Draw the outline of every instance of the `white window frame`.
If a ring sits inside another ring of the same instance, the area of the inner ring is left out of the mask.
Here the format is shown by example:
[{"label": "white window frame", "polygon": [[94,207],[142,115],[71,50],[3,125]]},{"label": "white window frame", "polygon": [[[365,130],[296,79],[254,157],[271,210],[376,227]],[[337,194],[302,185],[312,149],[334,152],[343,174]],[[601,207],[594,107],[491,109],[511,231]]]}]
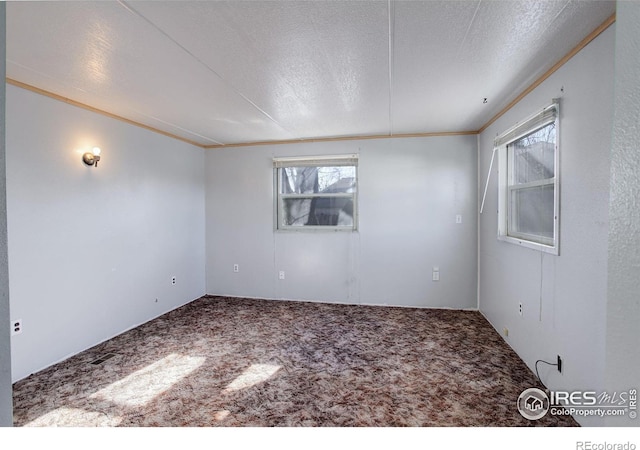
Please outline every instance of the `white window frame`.
[{"label": "white window frame", "polygon": [[[342,231],[358,231],[358,186],[359,182],[358,165],[358,154],[353,154],[341,155],[297,157],[279,157],[273,158],[275,198],[274,219],[274,231],[294,231],[298,232],[313,231],[329,231],[333,232]],[[355,167],[355,193],[317,193],[295,194],[285,194],[281,192],[282,186],[282,169],[289,167],[337,167],[340,166],[349,166]],[[297,226],[285,225],[282,219],[284,215],[284,200],[291,198],[348,198],[352,200],[353,206],[353,222],[352,226],[336,225],[313,225]]]},{"label": "white window frame", "polygon": [[[560,170],[559,145],[560,139],[559,116],[559,99],[554,99],[552,103],[533,115],[520,122],[497,137],[494,142],[494,148],[498,153],[499,165],[498,169],[499,179],[498,216],[498,240],[515,244],[550,254],[559,255],[560,222]],[[524,137],[552,123],[555,123],[555,130],[556,136],[554,154],[554,177],[552,178],[519,185],[513,185],[513,159],[509,154],[512,150],[510,145]],[[509,199],[512,191],[544,185],[554,185],[554,206],[553,237],[549,238],[512,231],[509,222],[511,215]]]}]

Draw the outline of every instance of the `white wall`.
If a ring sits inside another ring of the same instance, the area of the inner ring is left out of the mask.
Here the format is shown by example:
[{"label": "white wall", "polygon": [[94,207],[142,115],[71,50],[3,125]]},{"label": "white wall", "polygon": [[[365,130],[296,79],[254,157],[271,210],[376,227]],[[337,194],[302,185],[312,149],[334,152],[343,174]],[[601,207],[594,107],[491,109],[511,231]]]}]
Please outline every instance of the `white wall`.
[{"label": "white wall", "polygon": [[[632,389],[640,390],[640,330],[640,230],[640,132],[640,92],[637,87],[640,74],[640,35],[637,30],[640,19],[640,2],[618,2],[616,33],[615,64],[616,73],[613,142],[611,157],[611,193],[609,245],[606,368],[606,387],[609,392],[620,392]],[[607,425],[639,426],[640,419],[612,418],[606,421]]]},{"label": "white wall", "polygon": [[[476,308],[477,250],[477,136],[411,138],[275,145],[211,150],[206,153],[206,192],[207,294],[332,302],[431,307]],[[272,158],[276,156],[329,155],[359,153],[359,232],[274,232],[274,200]],[[441,282],[431,282],[432,266],[440,267]],[[463,216],[463,224],[455,224],[456,213]],[[240,273],[232,273],[234,263],[240,264]],[[279,270],[285,270],[285,280],[278,280]]]},{"label": "white wall", "polygon": [[[9,260],[12,319],[22,319],[24,332],[12,338],[13,379],[17,380],[192,300],[204,294],[204,150],[13,86],[8,86],[6,127]],[[102,147],[102,159],[97,168],[84,166],[80,154],[95,145]],[[177,285],[171,286],[170,277],[177,276]]]},{"label": "white wall", "polygon": [[[606,317],[608,209],[609,191],[609,155],[612,120],[614,27],[610,27],[578,54],[480,135],[480,164],[481,182],[485,182],[495,136],[550,102],[552,98],[561,96],[559,137],[560,155],[560,256],[550,255],[497,240],[497,172],[495,163],[484,211],[480,219],[480,273],[479,308],[500,334],[506,326],[509,330],[508,342],[533,371],[537,358],[555,362],[558,353],[564,360],[563,374],[559,374],[554,367],[540,365],[542,381],[552,389],[587,390],[602,390],[604,381]],[[584,425],[601,424],[600,419],[577,419]],[[523,317],[518,314],[518,303],[523,303]]]},{"label": "white wall", "polygon": [[[8,272],[8,257],[6,211],[6,178],[5,165],[6,161],[4,124],[5,120],[5,86],[3,83],[0,87],[0,426],[12,426],[11,351],[10,344],[10,314]],[[4,2],[0,6],[0,77],[5,78],[6,24],[6,6]]]}]

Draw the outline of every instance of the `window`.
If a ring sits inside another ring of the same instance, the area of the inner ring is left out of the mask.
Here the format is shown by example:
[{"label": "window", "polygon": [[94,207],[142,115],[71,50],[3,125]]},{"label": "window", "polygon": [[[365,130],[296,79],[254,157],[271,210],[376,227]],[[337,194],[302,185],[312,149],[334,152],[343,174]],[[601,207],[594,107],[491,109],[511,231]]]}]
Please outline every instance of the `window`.
[{"label": "window", "polygon": [[276,215],[276,229],[281,230],[355,230],[357,226],[357,155],[339,155],[341,156],[297,158],[274,158],[274,165],[277,196]]},{"label": "window", "polygon": [[499,153],[499,224],[498,239],[558,255],[559,209],[558,160],[558,104],[555,100],[551,105],[497,137],[495,141],[495,147]]}]

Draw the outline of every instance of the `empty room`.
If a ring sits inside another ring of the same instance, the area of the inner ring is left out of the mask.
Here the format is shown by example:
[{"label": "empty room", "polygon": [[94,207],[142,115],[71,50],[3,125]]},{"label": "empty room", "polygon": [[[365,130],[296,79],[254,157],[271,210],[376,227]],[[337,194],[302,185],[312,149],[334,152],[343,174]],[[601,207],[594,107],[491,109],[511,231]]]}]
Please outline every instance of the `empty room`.
[{"label": "empty room", "polygon": [[640,128],[640,1],[122,1],[7,2],[0,5],[6,37],[2,165],[0,243],[0,424],[9,427],[566,427],[638,427],[640,256]]}]

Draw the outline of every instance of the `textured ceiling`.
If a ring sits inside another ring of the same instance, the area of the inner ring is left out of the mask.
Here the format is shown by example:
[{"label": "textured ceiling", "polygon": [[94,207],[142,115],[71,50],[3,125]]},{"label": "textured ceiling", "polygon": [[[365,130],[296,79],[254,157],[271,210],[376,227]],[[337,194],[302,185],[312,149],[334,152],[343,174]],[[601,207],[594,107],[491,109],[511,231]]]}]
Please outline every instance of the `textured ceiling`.
[{"label": "textured ceiling", "polygon": [[475,131],[615,12],[615,1],[450,1],[343,1],[105,1],[9,2],[7,6],[7,74],[9,78],[204,145],[346,136]]}]

